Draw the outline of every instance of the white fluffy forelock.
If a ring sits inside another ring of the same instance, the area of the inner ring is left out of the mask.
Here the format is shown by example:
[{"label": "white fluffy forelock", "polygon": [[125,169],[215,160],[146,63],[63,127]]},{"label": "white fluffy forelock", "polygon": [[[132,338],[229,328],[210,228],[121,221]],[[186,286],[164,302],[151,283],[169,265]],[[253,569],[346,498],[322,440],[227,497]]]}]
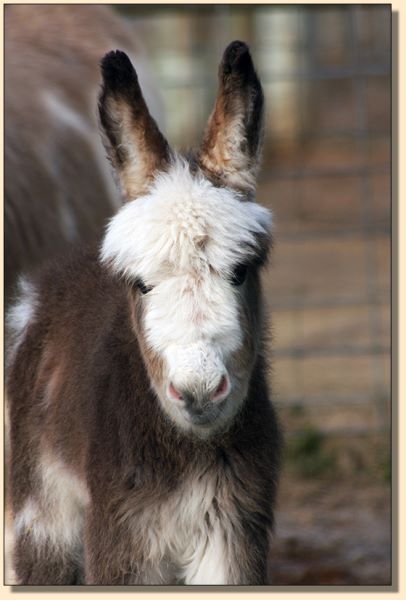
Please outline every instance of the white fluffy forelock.
[{"label": "white fluffy forelock", "polygon": [[109,223],[100,254],[103,261],[111,263],[114,269],[128,278],[142,277],[149,285],[155,285],[168,275],[168,267],[172,275],[179,275],[196,270],[202,272],[209,267],[225,277],[229,274],[233,266],[254,250],[256,243],[256,234],[266,233],[271,227],[271,212],[256,203],[242,201],[237,193],[226,188],[217,188],[201,175],[192,175],[186,162],[178,158],[171,169],[158,175],[146,195],[124,205]]}]

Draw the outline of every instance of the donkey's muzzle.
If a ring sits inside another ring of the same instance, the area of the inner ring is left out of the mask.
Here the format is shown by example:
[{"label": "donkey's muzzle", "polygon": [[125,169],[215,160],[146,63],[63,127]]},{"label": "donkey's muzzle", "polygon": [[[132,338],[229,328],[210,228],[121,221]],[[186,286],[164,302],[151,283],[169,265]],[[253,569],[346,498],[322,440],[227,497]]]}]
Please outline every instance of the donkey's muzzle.
[{"label": "donkey's muzzle", "polygon": [[168,393],[172,400],[178,403],[187,420],[195,424],[199,424],[204,425],[213,422],[221,413],[230,390],[230,383],[228,375],[224,374],[216,385],[210,391],[203,387],[200,389],[196,387],[191,388],[176,386],[171,382],[169,386]]}]

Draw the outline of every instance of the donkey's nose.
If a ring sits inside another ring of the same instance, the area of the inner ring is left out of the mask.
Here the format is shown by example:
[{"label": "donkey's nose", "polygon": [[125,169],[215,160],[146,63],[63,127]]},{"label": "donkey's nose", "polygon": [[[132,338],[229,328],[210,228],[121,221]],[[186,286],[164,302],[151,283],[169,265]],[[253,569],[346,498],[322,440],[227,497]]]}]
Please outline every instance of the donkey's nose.
[{"label": "donkey's nose", "polygon": [[229,394],[230,388],[230,382],[229,378],[227,374],[223,374],[219,383],[215,389],[211,396],[211,400],[217,402],[222,400]]},{"label": "donkey's nose", "polygon": [[201,393],[194,391],[192,392],[189,387],[176,385],[171,381],[168,388],[168,394],[172,400],[184,403],[187,407],[192,406],[203,406],[209,403],[217,403],[226,398],[229,393],[231,385],[228,374],[223,374],[220,379],[210,391],[206,389]]},{"label": "donkey's nose", "polygon": [[172,382],[169,384],[168,393],[168,394],[171,398],[172,399],[178,401],[182,401],[182,392],[177,389]]}]

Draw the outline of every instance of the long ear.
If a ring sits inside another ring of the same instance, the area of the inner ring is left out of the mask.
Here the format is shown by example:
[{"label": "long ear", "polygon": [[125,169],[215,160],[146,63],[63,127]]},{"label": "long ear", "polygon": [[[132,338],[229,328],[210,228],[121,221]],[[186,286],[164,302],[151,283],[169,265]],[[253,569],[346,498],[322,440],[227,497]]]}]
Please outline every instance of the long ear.
[{"label": "long ear", "polygon": [[128,57],[124,52],[118,50],[107,53],[102,60],[101,65],[103,84],[99,99],[99,107],[100,121],[105,134],[104,142],[110,159],[116,173],[123,195],[126,200],[134,199],[145,191],[157,170],[164,168],[170,159],[170,150],[167,142],[159,130],[156,123],[149,112],[141,91],[136,73]]},{"label": "long ear", "polygon": [[219,89],[214,109],[209,119],[201,148],[198,154],[198,161],[201,167],[225,185],[229,185],[245,192],[255,191],[255,181],[259,163],[263,132],[263,114],[264,102],[262,88],[254,68],[247,44],[235,40],[225,50],[219,69]]}]

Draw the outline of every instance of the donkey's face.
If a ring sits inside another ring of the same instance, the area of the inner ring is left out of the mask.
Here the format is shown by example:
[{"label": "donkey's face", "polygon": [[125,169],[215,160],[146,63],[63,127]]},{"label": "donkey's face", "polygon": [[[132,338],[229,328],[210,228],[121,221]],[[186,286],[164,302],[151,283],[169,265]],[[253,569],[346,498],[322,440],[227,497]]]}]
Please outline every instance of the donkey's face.
[{"label": "donkey's face", "polygon": [[107,138],[107,147],[124,195],[128,201],[110,223],[102,246],[101,259],[127,280],[134,332],[139,341],[152,384],[166,413],[181,427],[205,435],[226,427],[238,412],[244,400],[259,346],[261,313],[258,269],[265,260],[269,244],[270,213],[252,201],[261,137],[262,109],[262,91],[246,45],[235,41],[227,48],[220,66],[220,87],[215,109],[209,121],[203,143],[197,154],[188,162],[173,153],[149,114],[142,97],[135,72],[125,54],[118,52],[107,54],[102,63],[104,85],[100,100],[100,116]]}]

